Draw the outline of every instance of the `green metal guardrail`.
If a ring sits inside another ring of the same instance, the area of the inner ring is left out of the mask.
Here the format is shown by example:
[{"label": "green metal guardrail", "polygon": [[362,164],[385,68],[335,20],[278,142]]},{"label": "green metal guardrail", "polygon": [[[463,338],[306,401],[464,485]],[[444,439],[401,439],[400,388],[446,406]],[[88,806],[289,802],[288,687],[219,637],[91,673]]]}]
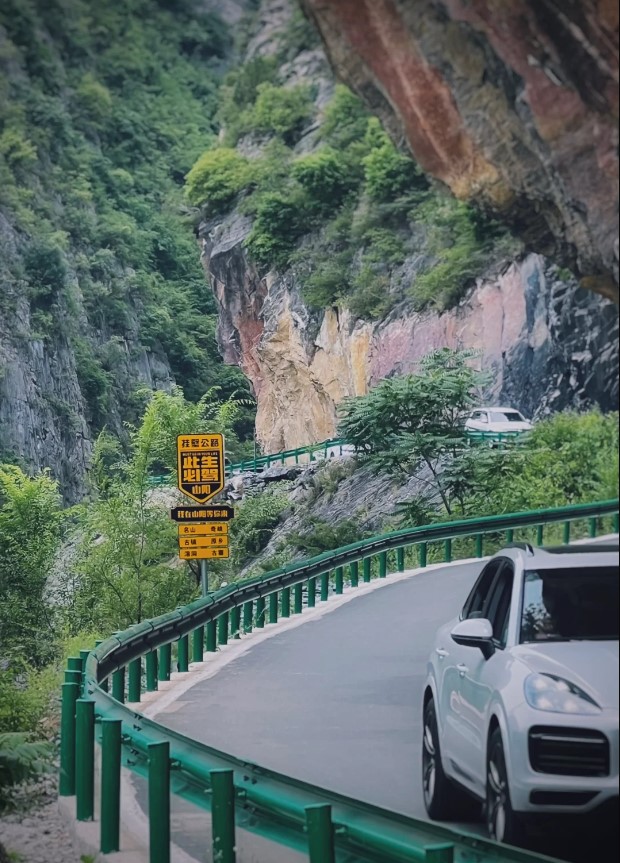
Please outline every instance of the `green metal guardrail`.
[{"label": "green metal guardrail", "polygon": [[133,626],[69,660],[62,692],[60,796],[75,795],[78,820],[94,819],[94,738],[102,745],[100,834],[103,853],[119,850],[121,764],[149,777],[150,863],[170,863],[170,791],[211,810],[214,861],[235,863],[235,826],[251,831],[284,845],[307,851],[309,863],[418,863],[534,863],[548,858],[385,810],[264,769],[170,731],[124,705],[125,700],[139,702],[143,690],[156,691],[159,681],[170,679],[173,641],[177,646],[177,669],[183,671],[232,639],[303,610],[314,605],[327,599],[332,585],[336,593],[343,593],[346,566],[351,587],[363,582],[388,576],[388,554],[395,553],[396,571],[404,571],[406,558],[415,555],[418,566],[427,566],[429,548],[443,543],[443,560],[484,554],[484,537],[490,535],[494,544],[514,541],[517,529],[535,530],[537,544],[542,544],[545,526],[561,524],[563,542],[569,543],[575,524],[592,538],[603,527],[618,532],[618,500],[409,528],[364,540],[229,586],[205,598],[157,618]]},{"label": "green metal guardrail", "polygon": [[[344,447],[351,446],[346,440],[337,438],[323,441],[319,443],[291,449],[267,455],[258,455],[252,458],[233,463],[226,464],[226,477],[229,478],[236,473],[245,472],[257,473],[274,465],[283,465],[292,460],[294,464],[299,464],[304,461],[304,456],[308,456],[308,462],[316,461],[318,457],[327,459],[328,450],[333,449],[338,449],[338,454],[342,456]],[[525,438],[523,432],[494,432],[472,431],[467,433],[469,439],[474,442],[488,441],[490,445],[500,448],[504,446],[522,442]],[[148,478],[149,484],[154,487],[174,485],[174,477],[170,474],[152,476]]]}]

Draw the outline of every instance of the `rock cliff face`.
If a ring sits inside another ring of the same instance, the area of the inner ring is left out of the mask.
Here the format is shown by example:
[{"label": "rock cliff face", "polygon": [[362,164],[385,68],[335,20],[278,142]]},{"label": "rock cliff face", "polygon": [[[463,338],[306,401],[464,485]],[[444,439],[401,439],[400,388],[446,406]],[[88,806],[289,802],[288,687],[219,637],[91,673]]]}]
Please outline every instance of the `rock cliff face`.
[{"label": "rock cliff face", "polygon": [[[525,64],[523,80],[509,65],[517,62],[517,44],[501,56],[493,28],[455,19],[457,3],[450,3],[452,19],[434,3],[308,0],[304,5],[318,22],[335,69],[361,94],[396,136],[405,131],[420,164],[464,198],[480,197],[509,219],[518,213],[531,244],[555,256],[553,260],[531,252],[476,283],[455,309],[415,312],[407,302],[399,303],[383,321],[358,321],[345,309],[332,307],[318,313],[309,310],[301,295],[302,278],[294,267],[260,274],[244,250],[253,221],[237,211],[200,225],[203,261],[219,306],[218,342],[225,362],[239,365],[252,383],[258,404],[256,432],[264,451],[272,452],[325,439],[336,434],[338,405],[345,396],[363,394],[382,377],[412,371],[420,357],[439,346],[479,349],[483,366],[493,371],[493,387],[483,397],[512,404],[532,417],[568,407],[617,407],[617,306],[584,288],[556,262],[580,260],[580,273],[610,273],[613,269],[612,228],[617,217],[612,193],[603,190],[613,172],[609,126],[602,110],[612,96],[603,88],[598,98],[582,82],[582,91],[552,82],[541,68]],[[283,0],[263,0],[248,55],[273,53],[277,37],[291,15],[291,5]],[[305,80],[315,86],[319,116],[332,87],[320,49],[300,54],[291,64],[289,80]],[[516,44],[533,39],[534,13],[510,22]],[[318,146],[313,125],[295,148],[302,154]],[[598,111],[592,147],[585,147],[585,124]],[[425,251],[416,239],[417,247],[401,268],[414,274],[416,257]],[[485,3],[468,4],[482,15]],[[585,65],[588,47],[578,55]],[[542,42],[531,58],[541,56]]]},{"label": "rock cliff face", "polygon": [[618,301],[618,6],[610,0],[516,0],[507,4],[483,0],[301,0],[303,7],[319,29],[335,72],[380,116],[396,141],[404,139],[424,170],[447,185],[455,195],[492,211],[524,239],[529,249],[545,255],[575,273],[584,285]]},{"label": "rock cliff face", "polygon": [[557,268],[534,253],[512,265],[495,280],[481,281],[456,308],[446,311],[417,313],[406,307],[396,308],[386,319],[378,322],[355,321],[346,310],[330,309],[313,316],[301,300],[293,272],[270,274],[262,280],[243,252],[242,243],[249,225],[242,219],[234,219],[203,237],[203,255],[220,306],[219,343],[225,361],[240,365],[253,384],[258,404],[256,427],[259,443],[269,452],[325,439],[336,434],[337,406],[344,396],[363,394],[382,377],[413,371],[420,357],[439,346],[479,349],[483,366],[493,372],[493,386],[483,397],[514,405],[532,417],[568,407],[587,407],[598,403],[605,411],[616,408],[618,397],[617,358],[618,318],[615,304],[578,287],[574,280],[561,280]]},{"label": "rock cliff face", "polygon": [[[110,333],[95,330],[89,323],[83,305],[77,277],[71,270],[66,276],[72,286],[70,303],[62,298],[57,313],[59,325],[43,337],[38,331],[29,302],[17,285],[0,279],[0,460],[15,461],[33,471],[50,469],[68,503],[76,503],[87,493],[87,472],[93,445],[92,416],[80,385],[78,359],[68,333],[77,329],[88,339],[92,349],[109,341]],[[146,351],[139,341],[139,331],[135,311],[127,307],[128,326],[125,338],[117,340],[114,361],[115,388],[108,407],[107,428],[122,437],[124,433],[119,392],[129,392],[141,385],[153,389],[169,389],[174,382],[166,358]],[[16,232],[6,220],[0,218],[0,247],[3,251],[3,263],[10,263],[17,250],[18,240]]]}]

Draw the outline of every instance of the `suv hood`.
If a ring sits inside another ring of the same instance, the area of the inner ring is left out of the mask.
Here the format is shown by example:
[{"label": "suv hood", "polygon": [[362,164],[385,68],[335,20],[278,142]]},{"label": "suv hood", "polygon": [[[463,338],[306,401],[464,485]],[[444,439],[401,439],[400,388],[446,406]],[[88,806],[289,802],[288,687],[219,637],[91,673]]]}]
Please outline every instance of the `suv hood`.
[{"label": "suv hood", "polygon": [[527,666],[533,672],[552,674],[565,679],[577,685],[592,697],[602,707],[618,709],[619,703],[619,641],[573,641],[520,645],[512,649],[513,655]]}]

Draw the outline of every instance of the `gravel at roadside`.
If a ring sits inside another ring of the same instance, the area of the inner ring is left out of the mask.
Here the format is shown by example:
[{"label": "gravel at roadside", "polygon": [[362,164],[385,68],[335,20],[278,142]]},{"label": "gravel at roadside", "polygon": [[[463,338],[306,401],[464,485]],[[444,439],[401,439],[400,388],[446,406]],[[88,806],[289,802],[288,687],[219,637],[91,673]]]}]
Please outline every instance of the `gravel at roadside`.
[{"label": "gravel at roadside", "polygon": [[[26,811],[20,810],[5,812],[0,818],[0,842],[8,853],[15,856],[7,858],[16,863],[82,863],[72,844],[72,840],[58,809],[56,779],[51,775],[19,790],[19,796],[22,804],[27,806]],[[0,862],[4,859],[0,850]]]}]

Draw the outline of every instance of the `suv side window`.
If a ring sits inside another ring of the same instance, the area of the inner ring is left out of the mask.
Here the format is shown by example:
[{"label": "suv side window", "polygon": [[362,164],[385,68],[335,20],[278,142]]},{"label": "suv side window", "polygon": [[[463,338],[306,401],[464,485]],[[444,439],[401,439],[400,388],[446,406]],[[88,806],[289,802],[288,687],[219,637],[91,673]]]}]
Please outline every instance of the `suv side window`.
[{"label": "suv side window", "polygon": [[483,609],[493,582],[503,563],[503,559],[497,559],[489,562],[482,571],[470,593],[463,607],[460,617],[460,619],[467,619],[479,617],[483,617]]},{"label": "suv side window", "polygon": [[493,629],[493,638],[497,646],[503,648],[506,642],[513,583],[514,575],[514,567],[511,561],[504,559],[501,571],[494,584],[484,610],[484,616],[491,622]]}]

